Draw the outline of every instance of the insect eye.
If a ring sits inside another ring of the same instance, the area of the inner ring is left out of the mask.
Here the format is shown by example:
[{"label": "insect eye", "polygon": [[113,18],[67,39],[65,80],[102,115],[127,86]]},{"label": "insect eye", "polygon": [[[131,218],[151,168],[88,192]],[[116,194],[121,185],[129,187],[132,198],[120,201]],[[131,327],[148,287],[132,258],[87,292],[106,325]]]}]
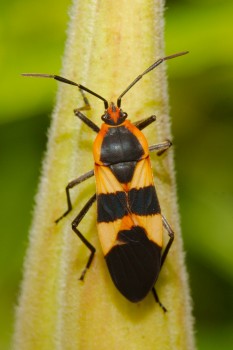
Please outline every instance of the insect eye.
[{"label": "insect eye", "polygon": [[101,118],[103,121],[109,120],[110,118],[109,114],[107,113],[106,113],[102,115]]},{"label": "insect eye", "polygon": [[127,118],[128,114],[125,112],[123,112],[123,117],[126,118]]}]

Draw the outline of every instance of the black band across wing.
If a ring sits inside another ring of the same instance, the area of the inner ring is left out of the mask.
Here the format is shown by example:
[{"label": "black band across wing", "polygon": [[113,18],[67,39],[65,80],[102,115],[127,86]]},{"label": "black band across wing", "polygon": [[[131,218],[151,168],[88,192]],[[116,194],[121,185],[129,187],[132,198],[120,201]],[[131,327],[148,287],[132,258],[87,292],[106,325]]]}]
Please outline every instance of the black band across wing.
[{"label": "black band across wing", "polygon": [[147,186],[142,188],[136,189],[131,189],[128,194],[128,199],[130,210],[132,213],[143,216],[147,215],[151,215],[158,214],[161,212],[160,207],[155,189],[155,188],[152,184],[151,186]]},{"label": "black band across wing", "polygon": [[102,194],[97,195],[97,222],[112,222],[118,219],[120,219],[129,214],[134,214],[143,216],[148,215],[152,215],[160,213],[160,208],[158,200],[154,186],[150,185],[139,189],[132,189],[128,192],[128,196],[124,191],[117,191],[116,193]]},{"label": "black band across wing", "polygon": [[118,219],[120,219],[124,217],[128,213],[127,206],[127,200],[126,193],[123,191],[119,191],[115,193],[103,194],[99,194],[97,197],[97,222],[112,222]]}]

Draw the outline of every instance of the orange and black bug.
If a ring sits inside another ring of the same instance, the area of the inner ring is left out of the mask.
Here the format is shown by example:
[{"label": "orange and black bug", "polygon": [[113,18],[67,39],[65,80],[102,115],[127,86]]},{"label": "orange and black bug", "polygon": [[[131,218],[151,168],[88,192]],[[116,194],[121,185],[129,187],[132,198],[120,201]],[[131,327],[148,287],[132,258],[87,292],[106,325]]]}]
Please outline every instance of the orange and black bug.
[{"label": "orange and black bug", "polygon": [[[94,162],[94,169],[72,181],[66,187],[66,192],[68,208],[66,212],[56,220],[56,224],[72,210],[72,205],[70,195],[70,189],[94,175],[96,179],[96,193],[88,201],[72,223],[73,230],[90,251],[90,256],[80,279],[83,280],[86,272],[90,266],[95,254],[95,248],[83,235],[78,229],[78,225],[94,202],[97,201],[97,220],[98,232],[104,256],[112,279],[118,290],[131,302],[138,302],[145,298],[151,290],[156,300],[165,312],[167,310],[160,302],[154,286],[173,241],[174,233],[161,211],[155,188],[149,155],[149,151],[156,151],[160,154],[167,150],[172,144],[169,140],[149,147],[146,139],[141,130],[156,120],[155,116],[133,123],[126,119],[128,114],[121,110],[121,99],[142,77],[164,61],[188,53],[182,52],[158,60],[147,69],[130,84],[117,99],[117,104],[112,103],[108,104],[106,99],[85,87],[59,76],[43,74],[23,74],[29,76],[53,78],[61,82],[77,86],[82,94],[86,106],[73,110],[76,116],[97,133],[93,148]],[[100,128],[84,115],[81,110],[90,108],[89,102],[83,92],[85,91],[104,101],[105,111],[101,118],[104,122]],[[163,251],[162,235],[163,227],[167,230],[169,237],[168,243]]]}]

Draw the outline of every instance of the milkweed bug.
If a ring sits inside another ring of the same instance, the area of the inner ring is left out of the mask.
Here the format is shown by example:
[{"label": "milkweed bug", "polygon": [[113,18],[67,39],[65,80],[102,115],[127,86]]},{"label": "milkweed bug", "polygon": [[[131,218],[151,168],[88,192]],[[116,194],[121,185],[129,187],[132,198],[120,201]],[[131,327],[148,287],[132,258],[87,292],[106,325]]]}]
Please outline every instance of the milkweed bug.
[{"label": "milkweed bug", "polygon": [[[97,201],[97,221],[98,233],[105,259],[112,279],[117,289],[131,302],[138,302],[145,298],[151,290],[156,300],[165,312],[166,309],[159,300],[154,286],[174,239],[174,232],[161,212],[160,206],[155,188],[149,155],[149,151],[156,151],[160,155],[172,145],[169,140],[149,147],[146,139],[141,131],[156,120],[155,115],[132,124],[127,118],[127,114],[120,109],[122,98],[140,79],[164,61],[183,55],[189,52],[181,52],[158,60],[135,79],[122,93],[118,98],[116,106],[112,101],[109,105],[107,100],[84,86],[57,75],[39,74],[22,74],[28,76],[52,78],[61,82],[77,86],[81,93],[85,104],[82,108],[74,109],[74,114],[97,134],[93,147],[94,169],[68,183],[66,187],[66,193],[68,209],[56,220],[56,224],[72,210],[70,194],[70,189],[95,175],[96,181],[96,192],[87,202],[72,223],[72,229],[91,252],[85,268],[79,279],[83,280],[87,270],[90,266],[95,254],[95,248],[83,235],[77,227],[94,202]],[[89,109],[90,105],[83,91],[88,92],[104,102],[105,111],[101,118],[103,122],[101,129],[84,115],[80,110]],[[166,230],[169,237],[168,243],[162,253],[162,236],[163,226]]]}]

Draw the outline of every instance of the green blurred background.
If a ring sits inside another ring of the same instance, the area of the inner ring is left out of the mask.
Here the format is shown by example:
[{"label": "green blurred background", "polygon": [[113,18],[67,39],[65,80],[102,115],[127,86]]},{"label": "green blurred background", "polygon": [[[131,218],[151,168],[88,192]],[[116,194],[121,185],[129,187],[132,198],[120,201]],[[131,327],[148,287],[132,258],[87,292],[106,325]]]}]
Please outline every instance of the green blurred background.
[{"label": "green blurred background", "polygon": [[[233,102],[232,98],[233,78],[233,0],[168,0],[166,4],[166,53],[169,54],[188,49],[190,54],[181,60],[168,65],[170,101],[174,139],[181,220],[196,321],[196,337],[199,350],[233,349],[233,237],[232,233],[233,221],[233,144]],[[46,145],[46,135],[56,91],[56,84],[45,84],[38,79],[30,90],[26,80],[20,77],[18,73],[36,71],[56,73],[60,71],[70,4],[70,0],[56,2],[49,0],[39,2],[12,0],[0,2],[0,67],[1,87],[0,102],[0,186],[1,200],[0,289],[0,349],[9,349],[13,325],[14,311],[22,275],[23,258],[25,253],[35,194],[38,183],[42,158]]]}]

